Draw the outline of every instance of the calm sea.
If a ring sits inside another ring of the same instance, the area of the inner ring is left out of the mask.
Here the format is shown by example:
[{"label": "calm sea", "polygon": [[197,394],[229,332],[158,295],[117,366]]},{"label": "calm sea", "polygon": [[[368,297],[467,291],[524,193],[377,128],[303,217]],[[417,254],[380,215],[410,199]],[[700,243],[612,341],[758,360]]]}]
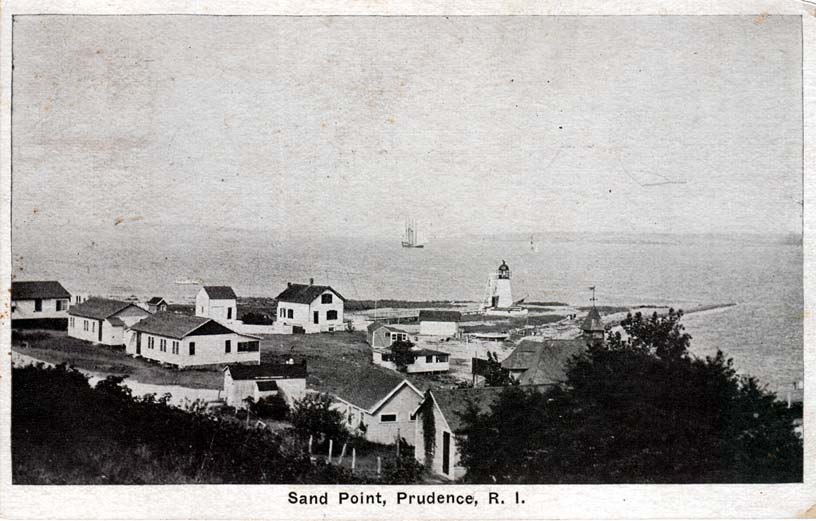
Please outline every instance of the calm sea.
[{"label": "calm sea", "polygon": [[125,224],[105,233],[73,229],[49,230],[32,237],[14,236],[14,261],[17,279],[56,278],[72,292],[139,297],[158,295],[177,301],[192,301],[197,287],[174,284],[176,280],[199,279],[208,284],[228,284],[242,296],[276,296],[290,281],[327,283],[351,299],[481,300],[488,276],[505,259],[511,268],[514,298],[532,301],[560,301],[575,305],[588,305],[589,286],[596,286],[599,305],[672,305],[686,309],[711,304],[737,303],[735,307],[687,315],[683,322],[693,337],[693,351],[703,356],[720,349],[733,358],[739,371],[757,376],[771,388],[784,393],[793,381],[803,379],[803,348],[802,245],[794,241],[752,236],[537,235],[532,246],[529,237],[479,237],[430,240],[424,249],[402,249],[398,240],[278,238],[256,231],[215,230],[189,228],[163,229]]}]

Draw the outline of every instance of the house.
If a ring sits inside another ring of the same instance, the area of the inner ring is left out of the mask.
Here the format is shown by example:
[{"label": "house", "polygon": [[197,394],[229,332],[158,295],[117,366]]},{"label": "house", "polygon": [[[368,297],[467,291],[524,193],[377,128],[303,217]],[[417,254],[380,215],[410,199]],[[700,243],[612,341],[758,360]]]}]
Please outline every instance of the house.
[{"label": "house", "polygon": [[333,390],[335,401],[334,408],[344,415],[349,431],[361,433],[368,441],[384,444],[394,444],[398,438],[404,438],[408,444],[414,444],[415,425],[416,421],[413,413],[423,398],[422,392],[407,380],[401,379],[396,375],[383,374],[362,382],[350,382],[345,388]]},{"label": "house", "polygon": [[125,329],[146,317],[150,316],[150,313],[131,302],[95,297],[91,297],[81,303],[72,305],[69,310],[68,336],[105,345],[125,345]]},{"label": "house", "polygon": [[447,337],[454,337],[458,335],[459,331],[459,324],[462,320],[461,313],[456,311],[436,310],[420,310],[418,320],[420,324],[420,335],[425,335]]},{"label": "house", "polygon": [[[462,440],[461,430],[463,423],[460,415],[466,411],[469,403],[473,404],[479,412],[487,413],[498,398],[504,387],[484,387],[440,390],[429,390],[418,407],[413,411],[416,431],[414,438],[415,458],[434,473],[452,480],[465,476],[466,470],[459,462],[460,458],[458,445]],[[432,423],[433,429],[424,430]]]},{"label": "house", "polygon": [[400,341],[404,342],[409,341],[410,334],[400,329],[375,321],[367,327],[367,342],[371,347],[387,348],[391,346],[393,342]]},{"label": "house", "polygon": [[292,327],[294,333],[314,333],[338,331],[343,329],[343,315],[345,298],[329,286],[321,285],[314,285],[314,280],[310,279],[309,285],[288,283],[287,288],[276,297],[277,303],[277,321],[279,326],[287,326]]},{"label": "house", "polygon": [[523,340],[510,355],[501,362],[501,366],[509,372],[522,385],[533,385],[556,384],[566,381],[566,366],[573,357],[587,351],[587,340],[580,337],[572,339],[544,339],[543,341]]},{"label": "house", "polygon": [[36,327],[45,327],[63,329],[68,325],[68,308],[70,303],[71,295],[58,281],[12,281],[11,290],[11,317],[13,326]]},{"label": "house", "polygon": [[149,313],[154,313],[162,311],[167,311],[168,305],[164,298],[160,297],[153,297],[147,301],[147,305]]},{"label": "house", "polygon": [[[414,361],[406,366],[406,373],[425,373],[446,372],[450,370],[449,361],[449,354],[443,352],[414,346],[410,351]],[[372,353],[372,360],[374,364],[394,370],[398,370],[392,350],[387,348],[373,348]]]},{"label": "house", "polygon": [[302,399],[306,394],[306,380],[307,372],[306,361],[300,363],[249,365],[230,365],[224,368],[224,396],[227,405],[240,408],[245,407],[244,399],[250,397],[256,402],[262,398],[278,394],[284,397],[290,407],[294,401]]},{"label": "house", "polygon": [[260,364],[259,338],[238,333],[213,319],[167,312],[158,312],[134,324],[129,328],[130,336],[126,343],[126,353],[181,367],[221,364],[250,363]]},{"label": "house", "polygon": [[195,315],[199,317],[205,317],[217,320],[237,320],[237,296],[231,287],[227,286],[203,286],[196,295],[195,310]]}]

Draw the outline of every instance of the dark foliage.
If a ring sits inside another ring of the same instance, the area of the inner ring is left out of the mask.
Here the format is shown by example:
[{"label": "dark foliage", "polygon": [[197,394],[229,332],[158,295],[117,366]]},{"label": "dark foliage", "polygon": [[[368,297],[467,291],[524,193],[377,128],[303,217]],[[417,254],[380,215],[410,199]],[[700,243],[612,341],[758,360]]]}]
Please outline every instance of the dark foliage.
[{"label": "dark foliage", "polygon": [[487,361],[483,367],[483,373],[481,374],[485,379],[484,385],[487,387],[518,385],[517,381],[511,377],[510,372],[502,367],[495,353],[488,351],[487,354]]},{"label": "dark foliage", "polygon": [[408,366],[414,363],[416,356],[412,351],[414,345],[412,342],[399,340],[392,343],[390,349],[393,357],[393,361],[398,371],[402,372],[406,372]]},{"label": "dark foliage", "polygon": [[251,404],[251,412],[255,415],[262,418],[269,418],[275,420],[284,420],[289,413],[289,407],[284,397],[280,393],[262,398]]},{"label": "dark foliage", "polygon": [[341,412],[332,408],[332,398],[323,394],[312,394],[294,402],[290,412],[290,419],[297,433],[303,438],[312,437],[316,447],[327,446],[330,439],[337,446],[349,439],[349,433],[345,427],[345,423]]},{"label": "dark foliage", "polygon": [[606,346],[595,346],[569,364],[567,385],[542,392],[516,387],[507,387],[489,413],[481,414],[472,406],[463,416],[467,438],[462,443],[462,462],[468,468],[468,481],[492,483],[703,483],[796,482],[802,480],[803,452],[801,439],[793,432],[794,413],[751,378],[740,377],[722,353],[700,360],[687,352],[691,338],[679,323],[683,313],[672,311],[666,317],[630,315],[622,323],[627,338],[613,334]]},{"label": "dark foliage", "polygon": [[236,422],[224,421],[170,407],[166,403],[166,397],[130,398],[130,392],[120,387],[121,378],[110,378],[100,381],[93,390],[82,373],[60,366],[56,368],[29,367],[14,368],[12,378],[12,482],[21,484],[260,483],[341,483],[353,481],[347,471],[328,465],[311,463],[304,449],[287,444],[285,439],[264,429],[248,429]]},{"label": "dark foliage", "polygon": [[396,457],[387,459],[383,467],[382,480],[383,484],[403,484],[416,483],[420,481],[424,474],[425,467],[417,461],[414,455],[414,447],[408,444],[404,438],[399,442],[399,452]]},{"label": "dark foliage", "polygon": [[274,322],[274,317],[268,314],[255,312],[248,312],[241,315],[240,319],[243,323],[247,324],[258,325],[272,325]]}]

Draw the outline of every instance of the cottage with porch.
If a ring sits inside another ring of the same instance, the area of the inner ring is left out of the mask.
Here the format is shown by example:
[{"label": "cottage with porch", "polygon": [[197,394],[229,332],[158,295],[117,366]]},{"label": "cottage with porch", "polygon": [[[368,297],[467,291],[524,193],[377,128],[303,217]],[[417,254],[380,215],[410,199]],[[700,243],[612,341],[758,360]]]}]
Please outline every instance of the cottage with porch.
[{"label": "cottage with porch", "polygon": [[346,388],[333,391],[335,402],[334,408],[344,414],[349,431],[354,432],[358,430],[367,441],[384,444],[395,444],[398,438],[404,438],[409,445],[414,443],[415,426],[416,420],[413,413],[423,398],[423,393],[408,380],[383,375],[363,383],[357,382],[350,383]]},{"label": "cottage with porch", "polygon": [[64,329],[68,322],[68,308],[70,303],[71,295],[58,281],[12,281],[11,288],[11,318],[13,327],[46,327]]},{"label": "cottage with porch", "polygon": [[233,289],[228,286],[203,286],[196,295],[195,312],[195,316],[225,321],[237,320],[237,297]]},{"label": "cottage with porch", "polygon": [[238,408],[246,408],[245,398],[250,397],[256,402],[261,399],[274,395],[281,395],[291,407],[295,400],[299,400],[306,396],[306,384],[307,370],[306,361],[300,363],[293,363],[250,365],[231,365],[224,368],[224,396],[226,404]]},{"label": "cottage with porch", "polygon": [[83,302],[69,307],[68,336],[104,345],[116,346],[125,344],[125,329],[151,314],[134,303],[96,297],[91,297]]},{"label": "cottage with porch", "polygon": [[153,297],[147,301],[147,308],[150,313],[155,313],[160,312],[167,311],[168,305],[165,299],[161,297]]},{"label": "cottage with porch", "polygon": [[405,331],[392,326],[375,321],[367,327],[367,343],[373,348],[389,348],[394,342],[399,341],[405,342],[410,341],[410,335]]},{"label": "cottage with porch", "polygon": [[167,312],[161,312],[149,316],[129,327],[129,337],[126,343],[126,353],[183,368],[193,366],[242,363],[260,364],[259,338],[239,333],[213,319],[206,317],[197,317]]},{"label": "cottage with porch", "polygon": [[[450,370],[449,361],[450,355],[443,352],[414,346],[410,350],[410,356],[413,361],[405,366],[405,372],[410,374],[421,373],[433,373],[446,372]],[[394,370],[399,370],[395,361],[395,356],[392,349],[388,348],[372,348],[372,360],[374,364]]]},{"label": "cottage with porch", "polygon": [[343,315],[345,298],[330,286],[320,285],[314,285],[314,280],[310,279],[309,285],[288,283],[287,288],[276,297],[277,303],[277,327],[291,327],[294,333],[313,333],[343,331]]}]

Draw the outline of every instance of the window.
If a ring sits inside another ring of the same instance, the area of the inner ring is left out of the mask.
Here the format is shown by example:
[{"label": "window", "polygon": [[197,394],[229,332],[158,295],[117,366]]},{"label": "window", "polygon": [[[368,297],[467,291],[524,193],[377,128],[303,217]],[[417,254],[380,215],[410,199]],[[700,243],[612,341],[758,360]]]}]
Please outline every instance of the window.
[{"label": "window", "polygon": [[286,309],[281,307],[280,309],[279,307],[278,317],[281,318],[286,318]]},{"label": "window", "polygon": [[232,309],[233,308],[229,307],[227,309],[227,317],[225,317],[229,320],[231,320],[232,316]]},{"label": "window", "polygon": [[391,361],[393,357],[392,354],[388,353],[383,353],[382,356],[382,361],[385,362]]},{"label": "window", "polygon": [[56,302],[56,311],[63,311],[67,309],[67,300],[59,299]]},{"label": "window", "polygon": [[80,303],[81,301],[81,297],[78,295],[76,295],[75,298],[75,303]]},{"label": "window", "polygon": [[195,342],[190,342],[189,345],[189,354],[190,356],[194,356],[195,354]]},{"label": "window", "polygon": [[328,310],[326,314],[326,319],[329,320],[337,320],[338,316],[338,312],[335,310]]},{"label": "window", "polygon": [[328,294],[323,294],[321,297],[321,303],[324,304],[331,304],[333,300],[332,295],[327,293]]},{"label": "window", "polygon": [[445,354],[446,355],[437,355],[437,361],[441,363],[448,362],[449,355]]},{"label": "window", "polygon": [[225,340],[225,353],[230,353],[231,351],[231,340]]},{"label": "window", "polygon": [[396,422],[397,420],[397,415],[395,414],[382,414],[380,418],[381,423],[385,423]]},{"label": "window", "polygon": [[287,309],[287,318],[293,318],[293,310],[291,309]]},{"label": "window", "polygon": [[72,328],[74,328],[74,317],[69,317],[69,326]]},{"label": "window", "polygon": [[154,347],[154,338],[149,336],[147,340],[148,344],[148,349],[153,349]]},{"label": "window", "polygon": [[37,312],[41,312],[42,310],[42,299],[35,299],[35,306],[34,311]]},{"label": "window", "polygon": [[83,329],[84,331],[88,331],[89,329],[88,325],[88,321],[86,320],[84,320],[83,323]]},{"label": "window", "polygon": [[179,353],[179,342],[177,341],[172,341],[171,350],[172,350],[172,354],[178,355]]},{"label": "window", "polygon": [[432,364],[433,362],[433,356],[431,355],[425,357],[425,363]]},{"label": "window", "polygon": [[237,342],[237,352],[259,352],[259,341],[249,341],[247,342]]},{"label": "window", "polygon": [[94,332],[95,332],[95,326],[96,322],[95,321],[91,321],[91,331]]},{"label": "window", "polygon": [[160,339],[160,351],[162,352],[166,352],[166,339]]}]

